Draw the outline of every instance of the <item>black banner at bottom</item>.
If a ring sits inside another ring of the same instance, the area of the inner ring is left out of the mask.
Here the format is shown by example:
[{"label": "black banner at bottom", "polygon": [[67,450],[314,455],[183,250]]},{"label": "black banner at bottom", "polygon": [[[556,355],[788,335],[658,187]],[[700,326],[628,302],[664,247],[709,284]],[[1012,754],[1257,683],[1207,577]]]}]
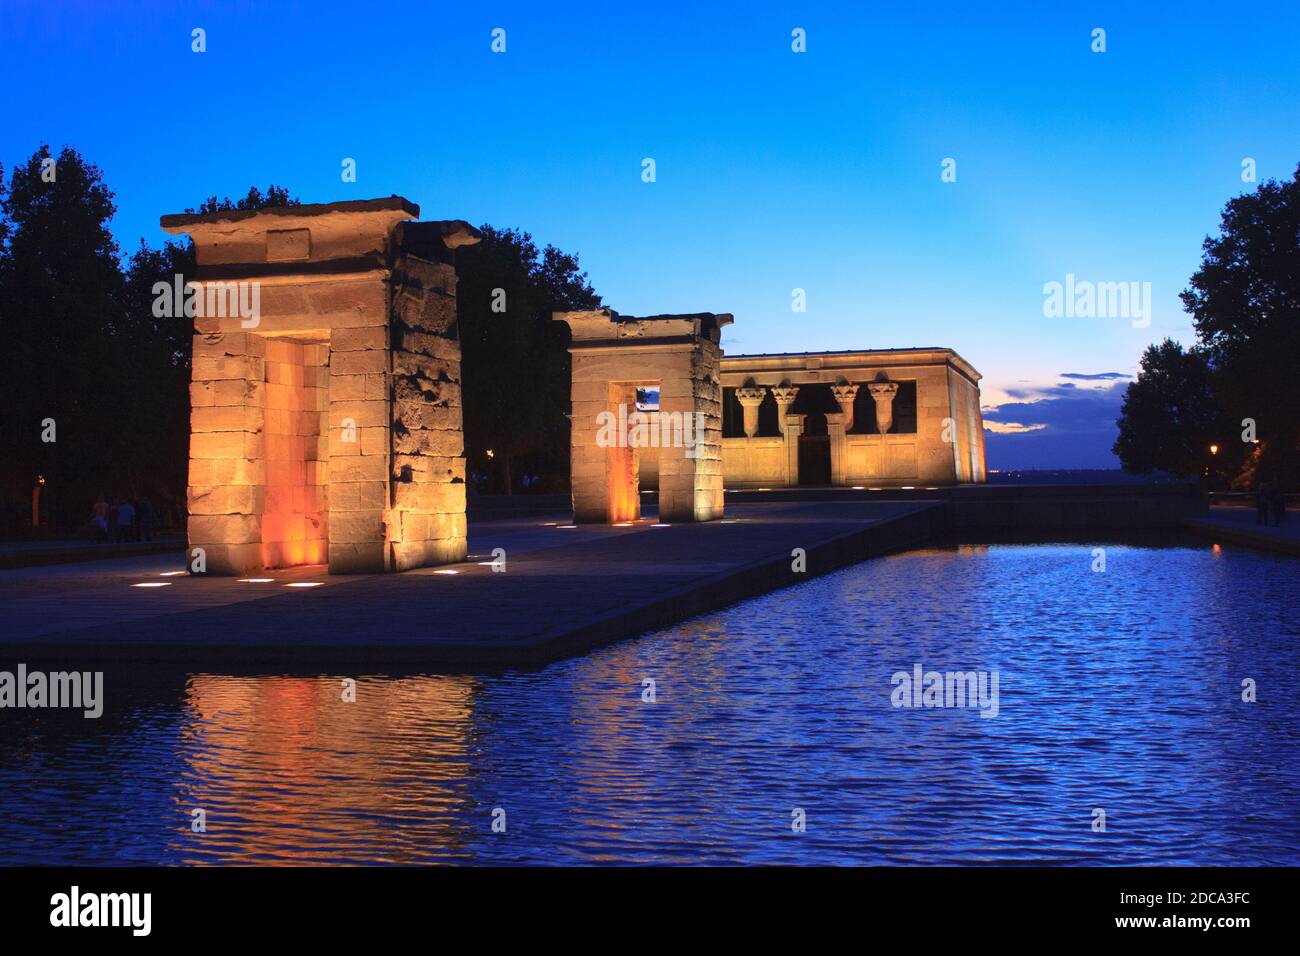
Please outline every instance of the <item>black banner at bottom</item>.
[{"label": "black banner at bottom", "polygon": [[542,938],[553,930],[578,937],[588,917],[606,927],[611,919],[647,930],[687,920],[743,937],[790,916],[817,930],[844,928],[858,936],[907,927],[933,941],[986,939],[1036,932],[1068,937],[1185,938],[1189,933],[1228,944],[1258,930],[1282,932],[1293,917],[1283,913],[1294,887],[1294,869],[1078,868],[741,869],[227,868],[0,869],[0,911],[6,940],[76,934],[80,943],[154,939],[211,943],[277,940],[339,942],[406,930],[417,933],[443,921],[489,928],[493,939],[511,931]]}]

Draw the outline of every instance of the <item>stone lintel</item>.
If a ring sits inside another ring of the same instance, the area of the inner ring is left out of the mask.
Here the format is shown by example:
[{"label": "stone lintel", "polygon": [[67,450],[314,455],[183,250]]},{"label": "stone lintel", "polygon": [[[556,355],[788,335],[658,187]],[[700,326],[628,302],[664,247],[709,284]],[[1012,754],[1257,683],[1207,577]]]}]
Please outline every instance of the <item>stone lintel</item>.
[{"label": "stone lintel", "polygon": [[291,228],[285,221],[302,218],[310,218],[337,213],[369,213],[402,212],[401,219],[419,217],[419,206],[403,197],[394,195],[389,197],[373,199],[341,201],[329,203],[271,207],[247,210],[226,210],[199,214],[191,213],[163,215],[160,219],[160,226],[166,231],[173,234],[189,232],[192,226],[239,222],[262,216],[279,217],[282,221],[276,224],[275,229]]},{"label": "stone lintel", "polygon": [[692,341],[702,339],[716,343],[720,341],[721,328],[733,322],[734,318],[731,314],[700,313],[666,314],[640,317],[620,314],[612,309],[601,309],[553,313],[552,320],[565,322],[569,326],[574,342],[606,341],[633,344],[627,340],[656,340],[684,338]]},{"label": "stone lintel", "polygon": [[[952,348],[927,347],[810,353],[786,353],[724,356],[721,363],[722,382],[729,387],[747,384],[746,379],[752,377],[760,384],[778,384],[785,375],[795,384],[822,381],[812,377],[812,372],[833,373],[863,381],[871,380],[878,371],[939,366],[949,366],[973,384],[978,384],[982,375]],[[811,369],[808,362],[815,357],[820,368]]]},{"label": "stone lintel", "polygon": [[[396,225],[419,214],[419,206],[401,197],[332,203],[164,216],[159,220],[164,230],[173,234],[188,233],[193,240],[198,264],[207,269],[252,265],[274,274],[283,269],[309,271],[327,262],[354,262],[369,258],[389,259],[393,254],[392,236]],[[448,230],[448,236],[464,232],[459,227]]]}]

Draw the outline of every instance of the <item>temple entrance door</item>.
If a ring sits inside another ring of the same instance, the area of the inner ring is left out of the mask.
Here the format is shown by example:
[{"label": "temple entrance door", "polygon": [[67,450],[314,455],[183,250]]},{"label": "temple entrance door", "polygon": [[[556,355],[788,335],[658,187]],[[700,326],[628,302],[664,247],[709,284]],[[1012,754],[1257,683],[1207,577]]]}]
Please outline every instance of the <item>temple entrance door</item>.
[{"label": "temple entrance door", "polygon": [[798,455],[799,485],[804,486],[829,486],[831,482],[831,466],[830,439],[828,435],[805,435],[799,437]]}]

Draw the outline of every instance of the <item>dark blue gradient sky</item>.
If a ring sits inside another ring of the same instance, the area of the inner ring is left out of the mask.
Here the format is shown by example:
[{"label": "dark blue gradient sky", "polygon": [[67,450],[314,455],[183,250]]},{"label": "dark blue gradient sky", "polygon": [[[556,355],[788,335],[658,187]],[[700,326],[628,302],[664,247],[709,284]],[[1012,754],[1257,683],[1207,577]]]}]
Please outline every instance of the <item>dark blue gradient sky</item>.
[{"label": "dark blue gradient sky", "polygon": [[[103,169],[119,200],[115,229],[124,250],[164,241],[157,216],[273,180],[308,202],[402,194],[419,203],[426,218],[456,217],[525,229],[578,255],[608,303],[626,314],[708,310],[736,313],[723,345],[734,353],[934,345],[953,346],[983,372],[990,419],[1046,428],[997,435],[991,465],[1022,468],[1031,448],[1043,467],[1108,465],[1118,391],[1111,379],[1066,379],[1061,374],[1134,373],[1143,347],[1168,335],[1191,341],[1190,325],[1177,300],[1226,199],[1244,191],[1242,160],[1254,159],[1259,179],[1290,177],[1300,157],[1300,4],[1288,3],[1010,4],[511,4],[9,3],[0,10],[0,75],[8,103],[0,130],[0,160],[10,167],[44,142],[74,145]],[[1151,320],[1045,317],[1042,286],[1070,274],[1090,281],[1151,283]],[[191,53],[192,28],[207,30],[207,53]],[[357,160],[357,183],[340,181],[342,159]],[[807,30],[807,53],[791,52],[791,30]],[[957,160],[957,182],[940,182],[943,159]],[[494,27],[506,29],[506,53],[489,50]],[[657,182],[641,182],[643,158],[656,160]],[[807,312],[791,312],[793,289],[806,290]],[[1106,29],[1106,53],[1091,52],[1095,27]]]}]

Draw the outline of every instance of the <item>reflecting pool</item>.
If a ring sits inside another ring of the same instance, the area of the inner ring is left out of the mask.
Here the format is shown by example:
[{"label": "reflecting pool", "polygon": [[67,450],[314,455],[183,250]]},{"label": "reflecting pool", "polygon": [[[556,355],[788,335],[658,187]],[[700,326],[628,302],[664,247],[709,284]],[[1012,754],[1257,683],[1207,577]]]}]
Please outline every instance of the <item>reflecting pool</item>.
[{"label": "reflecting pool", "polygon": [[[930,864],[979,863],[1148,864],[1300,864],[1300,561],[1180,541],[1166,546],[1105,545],[1103,572],[1092,544],[951,546],[871,561],[678,627],[535,671],[474,674],[226,674],[118,667],[105,672],[106,713],[96,721],[65,712],[0,709],[0,862],[73,864],[306,863]],[[923,672],[997,674],[997,716],[973,706],[899,707],[895,674]],[[356,678],[355,702],[345,701],[344,678]]]}]

